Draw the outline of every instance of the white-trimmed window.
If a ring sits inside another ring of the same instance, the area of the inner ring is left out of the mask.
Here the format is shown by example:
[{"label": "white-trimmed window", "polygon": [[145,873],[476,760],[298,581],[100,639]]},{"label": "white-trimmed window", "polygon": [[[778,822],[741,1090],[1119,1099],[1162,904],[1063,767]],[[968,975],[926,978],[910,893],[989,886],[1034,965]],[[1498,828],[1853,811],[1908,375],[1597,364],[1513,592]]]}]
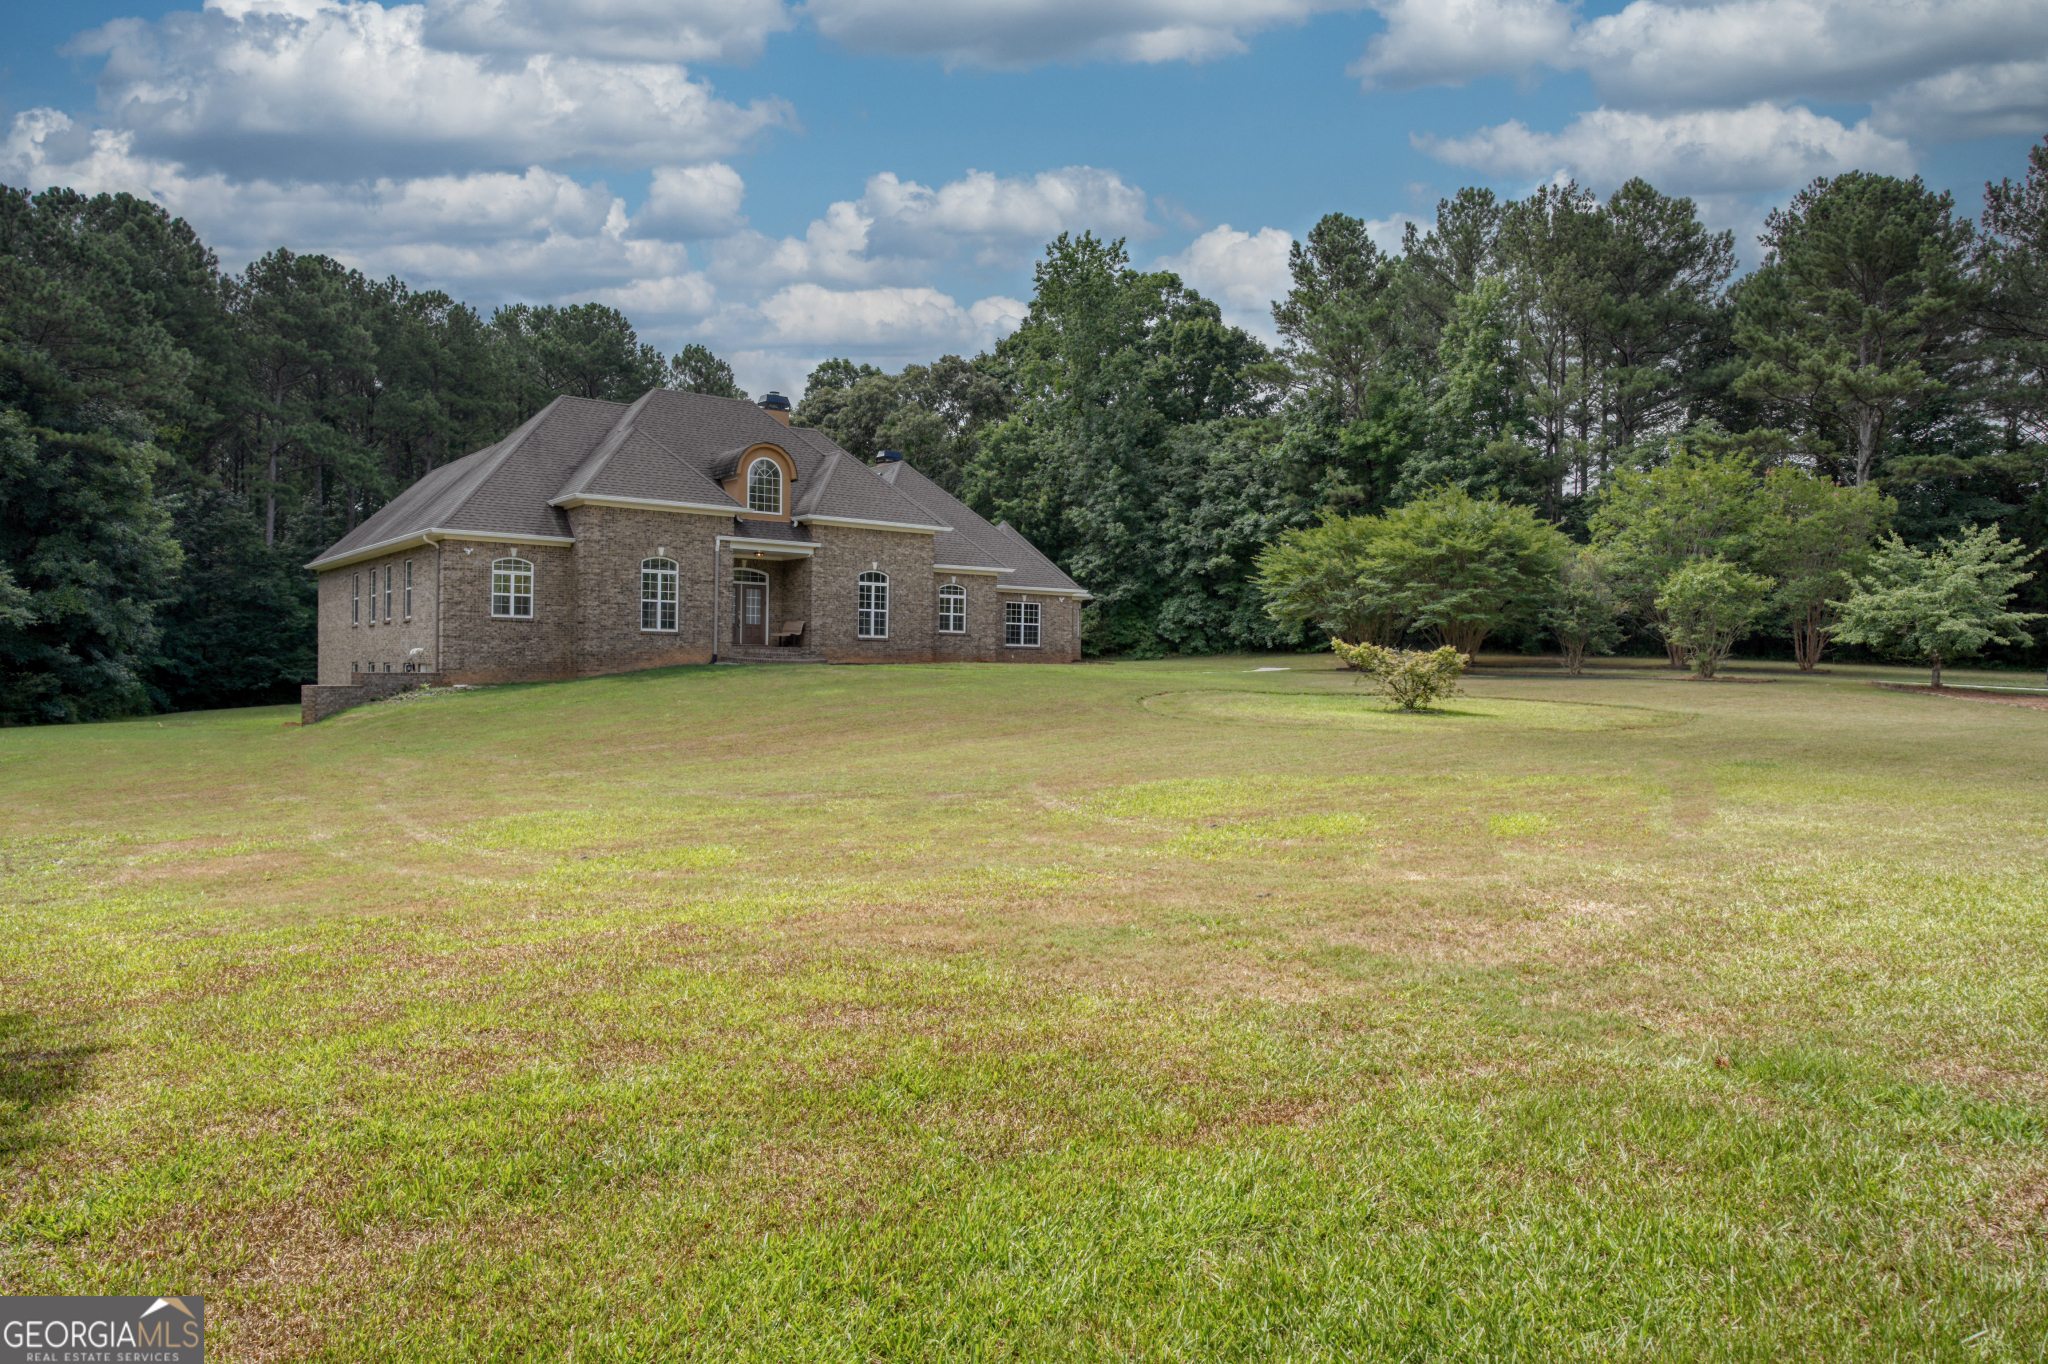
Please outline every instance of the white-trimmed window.
[{"label": "white-trimmed window", "polygon": [[394,566],[387,565],[384,571],[384,621],[390,624],[392,617],[394,572]]},{"label": "white-trimmed window", "polygon": [[1005,602],[1005,644],[1010,647],[1038,647],[1040,643],[1040,604],[1033,601]]},{"label": "white-trimmed window", "polygon": [[650,558],[643,561],[641,568],[641,630],[646,631],[675,632],[678,628],[678,564],[668,558]]},{"label": "white-trimmed window", "polygon": [[888,604],[889,582],[887,575],[872,571],[859,574],[857,596],[858,615],[857,636],[863,639],[882,639],[888,636]]},{"label": "white-trimmed window", "polygon": [[361,573],[352,575],[352,625],[361,625]]},{"label": "white-trimmed window", "polygon": [[491,567],[492,581],[491,614],[494,618],[531,619],[533,615],[534,566],[528,561],[516,558],[494,560]]},{"label": "white-trimmed window", "polygon": [[413,561],[407,559],[404,563],[403,594],[403,616],[408,620],[413,616]]},{"label": "white-trimmed window", "polygon": [[964,587],[949,584],[939,587],[938,606],[938,631],[942,633],[964,633],[966,629],[966,595]]},{"label": "white-trimmed window", "polygon": [[783,509],[783,480],[781,467],[774,459],[763,457],[755,460],[750,467],[748,475],[748,506],[751,511],[779,516]]}]

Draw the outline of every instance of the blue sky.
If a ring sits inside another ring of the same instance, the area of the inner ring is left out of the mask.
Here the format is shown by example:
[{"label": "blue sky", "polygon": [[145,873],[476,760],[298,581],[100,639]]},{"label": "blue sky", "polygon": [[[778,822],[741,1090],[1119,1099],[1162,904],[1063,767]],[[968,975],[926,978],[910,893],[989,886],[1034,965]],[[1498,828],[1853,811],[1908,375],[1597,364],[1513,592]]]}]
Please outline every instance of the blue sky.
[{"label": "blue sky", "polygon": [[746,387],[796,389],[814,361],[837,353],[890,366],[984,347],[1013,325],[1029,295],[1029,263],[1060,229],[1128,236],[1138,262],[1171,266],[1255,329],[1284,283],[1287,243],[1333,209],[1370,219],[1387,242],[1463,183],[1511,195],[1564,176],[1607,192],[1632,173],[1697,200],[1711,225],[1734,229],[1746,257],[1762,214],[1811,177],[1853,168],[1922,175],[1973,213],[1985,179],[2020,174],[2028,145],[2048,131],[2048,7],[2034,0],[1646,0],[1627,5],[1546,0],[996,0],[441,0],[386,6],[355,0],[215,0],[204,6],[73,2],[12,17],[0,56],[7,182],[145,193],[190,219],[231,268],[274,246],[321,252],[479,303],[605,299],[665,348],[700,339],[734,360]]}]

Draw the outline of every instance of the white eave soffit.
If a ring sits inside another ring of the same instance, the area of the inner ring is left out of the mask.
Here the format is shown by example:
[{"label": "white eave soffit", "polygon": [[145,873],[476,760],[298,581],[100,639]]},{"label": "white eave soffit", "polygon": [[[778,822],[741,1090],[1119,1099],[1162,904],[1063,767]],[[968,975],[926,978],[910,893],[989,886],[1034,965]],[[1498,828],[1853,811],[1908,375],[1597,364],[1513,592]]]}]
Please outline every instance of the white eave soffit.
[{"label": "white eave soffit", "polygon": [[549,505],[565,509],[572,509],[586,505],[626,508],[642,508],[656,510],[701,513],[710,515],[729,516],[746,511],[735,501],[724,505],[702,504],[602,495],[578,494],[552,501]]},{"label": "white eave soffit", "polygon": [[935,534],[954,531],[951,526],[910,523],[900,523],[818,515],[807,515],[795,519],[797,523],[842,526],[852,528],[902,532]]},{"label": "white eave soffit", "polygon": [[302,566],[308,570],[326,571],[412,547],[428,547],[448,538],[481,542],[573,546],[575,542],[571,537],[548,536],[530,533],[494,532],[444,528],[430,528],[422,531],[365,546],[337,555],[319,557]]}]

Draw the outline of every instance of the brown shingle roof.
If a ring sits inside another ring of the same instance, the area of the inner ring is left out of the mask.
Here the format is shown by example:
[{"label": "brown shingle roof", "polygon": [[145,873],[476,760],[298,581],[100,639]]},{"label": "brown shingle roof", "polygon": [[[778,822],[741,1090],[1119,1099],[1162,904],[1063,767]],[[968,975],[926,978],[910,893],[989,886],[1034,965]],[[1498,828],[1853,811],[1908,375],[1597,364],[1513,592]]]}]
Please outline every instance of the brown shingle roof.
[{"label": "brown shingle roof", "polygon": [[566,517],[548,501],[563,479],[617,421],[623,405],[560,396],[500,443],[433,471],[365,521],[307,566],[317,568],[331,561],[435,530],[455,530],[485,535],[570,537]]},{"label": "brown shingle roof", "polygon": [[[918,528],[934,532],[936,563],[1017,571],[1004,576],[1005,585],[1075,586],[1034,549],[1026,560],[988,523],[905,464],[868,468],[814,429],[786,427],[751,402],[655,389],[629,405],[561,396],[499,443],[429,473],[308,565],[318,568],[431,532],[570,538],[567,518],[558,504],[579,497],[617,498],[741,513],[745,510],[718,485],[717,474],[751,444],[771,443],[788,452],[797,472],[790,494],[796,521],[833,520]],[[761,534],[804,541],[810,534],[786,528]]]}]

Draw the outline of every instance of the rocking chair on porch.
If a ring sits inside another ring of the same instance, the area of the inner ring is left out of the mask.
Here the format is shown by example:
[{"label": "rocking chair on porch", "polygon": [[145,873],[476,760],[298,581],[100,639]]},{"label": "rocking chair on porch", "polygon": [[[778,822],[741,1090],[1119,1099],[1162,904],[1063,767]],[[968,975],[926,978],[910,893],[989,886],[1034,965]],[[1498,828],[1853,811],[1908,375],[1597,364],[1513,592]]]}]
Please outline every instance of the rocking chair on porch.
[{"label": "rocking chair on porch", "polygon": [[771,637],[771,644],[778,647],[787,644],[793,646],[799,642],[805,628],[805,621],[780,621]]}]

